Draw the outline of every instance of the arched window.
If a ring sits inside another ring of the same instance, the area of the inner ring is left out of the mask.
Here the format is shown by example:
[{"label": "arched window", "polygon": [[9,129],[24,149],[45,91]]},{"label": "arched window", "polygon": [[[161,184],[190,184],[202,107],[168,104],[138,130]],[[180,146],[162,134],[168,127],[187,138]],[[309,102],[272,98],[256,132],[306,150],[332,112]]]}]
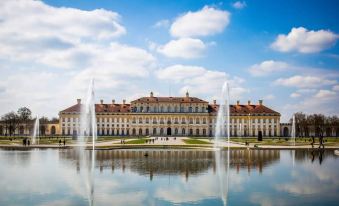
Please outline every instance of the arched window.
[{"label": "arched window", "polygon": [[156,124],[157,123],[156,118],[153,118],[153,124]]},{"label": "arched window", "polygon": [[178,130],[179,129],[175,128],[175,135],[178,135]]},{"label": "arched window", "polygon": [[203,136],[206,136],[206,129],[203,129]]},{"label": "arched window", "polygon": [[200,124],[200,121],[198,117],[196,120],[196,124]]},{"label": "arched window", "polygon": [[167,120],[167,124],[171,124],[171,119],[169,117]]},{"label": "arched window", "polygon": [[156,135],[156,128],[153,128],[153,135]]},{"label": "arched window", "polygon": [[193,129],[190,129],[189,131],[189,135],[193,135]]},{"label": "arched window", "polygon": [[189,107],[189,111],[191,114],[192,111],[192,107]]},{"label": "arched window", "polygon": [[174,112],[178,112],[177,109],[179,108],[176,106],[175,105]]},{"label": "arched window", "polygon": [[139,123],[142,123],[142,118],[139,118]]},{"label": "arched window", "polygon": [[146,118],[146,124],[150,123],[149,122],[149,118]]},{"label": "arched window", "polygon": [[149,135],[149,130],[150,129],[146,128],[146,135]]},{"label": "arched window", "polygon": [[163,135],[164,133],[164,132],[163,128],[160,128],[160,135]]},{"label": "arched window", "polygon": [[196,134],[197,136],[201,134],[199,134],[199,129],[196,129]]},{"label": "arched window", "polygon": [[117,135],[119,136],[120,134],[120,130],[118,128],[116,134]]},{"label": "arched window", "polygon": [[191,124],[193,124],[193,119],[191,117],[189,120],[190,125]]},{"label": "arched window", "polygon": [[132,135],[136,135],[136,129],[134,127],[132,130]]},{"label": "arched window", "polygon": [[171,107],[169,105],[167,108],[167,112],[171,112]]},{"label": "arched window", "polygon": [[140,127],[139,131],[139,135],[142,135],[142,129]]},{"label": "arched window", "polygon": [[201,112],[205,112],[205,107],[202,107],[201,110]]},{"label": "arched window", "polygon": [[182,118],[182,124],[185,124],[185,118]]},{"label": "arched window", "polygon": [[203,124],[206,124],[206,118],[203,118]]},{"label": "arched window", "polygon": [[185,128],[182,128],[182,135],[185,135]]},{"label": "arched window", "polygon": [[164,110],[162,105],[160,108],[160,112],[165,112],[162,110]]},{"label": "arched window", "polygon": [[198,107],[195,107],[195,112],[199,112],[199,111]]},{"label": "arched window", "polygon": [[140,112],[143,112],[143,107],[141,106],[140,108]]},{"label": "arched window", "polygon": [[150,112],[150,110],[149,106],[147,106],[146,111],[146,112]]},{"label": "arched window", "polygon": [[160,120],[160,124],[164,124],[164,119],[162,117]]},{"label": "arched window", "polygon": [[178,124],[178,118],[175,118],[175,124]]}]

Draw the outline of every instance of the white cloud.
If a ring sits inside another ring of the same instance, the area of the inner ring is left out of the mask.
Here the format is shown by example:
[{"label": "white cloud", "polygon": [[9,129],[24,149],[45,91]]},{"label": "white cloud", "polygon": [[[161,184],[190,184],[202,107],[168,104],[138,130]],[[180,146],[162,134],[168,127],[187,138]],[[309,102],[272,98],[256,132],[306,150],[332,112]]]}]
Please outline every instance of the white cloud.
[{"label": "white cloud", "polygon": [[170,23],[170,21],[166,19],[162,19],[164,20],[161,20],[157,22],[153,25],[154,28],[158,28],[165,27],[165,28],[169,27]]},{"label": "white cloud", "polygon": [[[90,78],[96,78],[96,96],[100,98],[105,97],[118,99],[127,98],[135,93],[141,93],[145,88],[144,79],[149,77],[156,65],[156,59],[145,50],[116,42],[116,38],[124,34],[126,29],[118,23],[120,18],[117,13],[102,9],[87,11],[64,7],[59,8],[50,6],[40,1],[0,1],[0,52],[1,60],[0,69],[3,73],[0,77],[0,101],[2,114],[22,106],[29,106],[34,113],[50,116],[56,116],[59,111],[72,104],[76,98],[82,97],[86,90]],[[64,68],[68,70],[61,70],[55,68]],[[111,95],[114,88],[114,96]],[[133,80],[133,85],[129,84]]]},{"label": "white cloud", "polygon": [[297,98],[301,96],[302,95],[296,92],[293,92],[290,96],[290,97],[295,98]]},{"label": "white cloud", "polygon": [[[57,58],[64,59],[68,54],[59,52],[67,49],[72,50],[77,45],[86,41],[104,41],[118,37],[126,33],[125,29],[119,22],[120,16],[114,12],[102,9],[87,11],[71,8],[60,7],[60,8],[50,6],[40,1],[31,1],[23,0],[15,1],[5,0],[0,2],[0,11],[1,17],[0,28],[0,55],[9,59],[20,60],[25,60],[43,63],[48,65],[55,66],[55,62],[60,60]],[[59,62],[57,66],[62,66]],[[51,56],[55,58],[51,60]]]},{"label": "white cloud", "polygon": [[194,95],[203,95],[215,99],[219,99],[216,97],[220,97],[221,88],[224,82],[227,81],[230,83],[231,90],[231,94],[232,98],[240,99],[242,95],[249,91],[241,85],[244,83],[244,79],[237,77],[231,77],[225,72],[209,70],[203,67],[192,66],[182,65],[174,65],[163,69],[158,70],[156,74],[159,79],[164,80],[168,80],[175,83],[180,87],[180,93],[183,94],[187,91]]},{"label": "white cloud", "polygon": [[315,96],[313,97],[318,98],[327,99],[336,97],[337,93],[336,95],[336,92],[328,90],[319,90],[319,92],[315,94]]},{"label": "white cloud", "polygon": [[197,58],[202,56],[204,51],[207,47],[200,39],[186,38],[181,38],[177,40],[172,40],[166,44],[158,47],[157,51],[168,57],[175,58],[173,57],[188,59]]},{"label": "white cloud", "polygon": [[274,83],[277,85],[279,85],[289,87],[308,88],[315,88],[323,86],[335,84],[338,81],[334,80],[326,79],[326,78],[318,76],[306,76],[297,75],[287,78],[281,78],[277,79]]},{"label": "white cloud", "polygon": [[255,64],[249,68],[249,72],[254,76],[264,76],[274,72],[284,71],[288,69],[290,67],[287,63],[279,61],[269,60],[265,61],[264,61],[259,64]]},{"label": "white cloud", "polygon": [[271,94],[266,95],[263,99],[266,100],[271,100],[275,99],[275,95]]},{"label": "white cloud", "polygon": [[272,49],[282,52],[287,52],[296,51],[302,53],[312,53],[319,52],[323,50],[327,49],[334,45],[339,37],[338,35],[330,31],[324,30],[320,30],[316,31],[310,30],[310,31],[302,27],[294,28],[286,35],[282,34],[278,35],[275,41],[271,45]]},{"label": "white cloud", "polygon": [[332,89],[334,91],[339,91],[339,85],[334,85]]},{"label": "white cloud", "polygon": [[203,9],[195,12],[190,11],[179,17],[175,20],[171,26],[170,31],[171,35],[177,37],[185,37],[202,36],[206,36],[216,34],[222,32],[227,25],[229,24],[230,20],[230,13],[226,11],[221,10],[211,7],[205,6]]},{"label": "white cloud", "polygon": [[232,6],[236,9],[242,9],[246,7],[247,5],[245,1],[237,1],[233,3]]}]

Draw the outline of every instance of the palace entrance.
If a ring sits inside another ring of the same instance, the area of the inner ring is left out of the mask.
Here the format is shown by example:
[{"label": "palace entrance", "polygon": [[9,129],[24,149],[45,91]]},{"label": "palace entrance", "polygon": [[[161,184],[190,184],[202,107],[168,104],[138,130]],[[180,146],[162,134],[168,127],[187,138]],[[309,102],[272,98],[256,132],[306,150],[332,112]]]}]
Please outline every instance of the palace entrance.
[{"label": "palace entrance", "polygon": [[167,128],[167,135],[170,136],[171,136],[171,128],[169,128],[171,127]]}]

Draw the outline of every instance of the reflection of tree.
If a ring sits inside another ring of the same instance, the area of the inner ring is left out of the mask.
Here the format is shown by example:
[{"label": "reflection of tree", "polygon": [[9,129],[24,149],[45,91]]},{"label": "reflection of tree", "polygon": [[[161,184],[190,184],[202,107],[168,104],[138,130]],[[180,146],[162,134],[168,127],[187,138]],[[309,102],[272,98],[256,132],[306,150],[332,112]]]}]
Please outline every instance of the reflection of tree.
[{"label": "reflection of tree", "polygon": [[[101,172],[105,169],[115,170],[120,168],[123,172],[127,169],[142,175],[149,175],[151,180],[155,175],[172,175],[183,174],[187,180],[190,175],[196,175],[204,172],[211,168],[215,171],[215,164],[214,151],[184,150],[153,150],[147,151],[148,155],[146,158],[145,155],[146,150],[101,150],[96,153],[96,166]],[[263,168],[270,164],[279,160],[280,156],[280,150],[253,150],[230,150],[230,167],[238,170],[247,168],[249,173],[252,169],[257,169],[262,173]],[[79,160],[74,150],[66,150],[60,154],[62,158],[70,159],[76,162]],[[226,157],[227,153],[226,151],[221,153]],[[226,162],[224,162],[225,166],[224,167],[226,170]]]},{"label": "reflection of tree", "polygon": [[308,150],[296,150],[295,153],[295,160],[298,162],[302,162],[309,161],[314,162],[318,157],[320,165],[327,157],[333,157],[333,151],[331,150],[318,149],[314,149],[310,151]]}]

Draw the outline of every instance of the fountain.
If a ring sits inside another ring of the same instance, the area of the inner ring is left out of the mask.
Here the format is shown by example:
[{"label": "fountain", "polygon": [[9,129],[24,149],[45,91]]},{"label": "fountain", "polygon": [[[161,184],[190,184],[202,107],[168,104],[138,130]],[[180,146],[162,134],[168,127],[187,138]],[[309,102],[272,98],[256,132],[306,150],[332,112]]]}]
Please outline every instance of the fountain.
[{"label": "fountain", "polygon": [[[85,103],[81,105],[80,124],[80,132],[77,139],[78,145],[79,145],[78,150],[80,161],[80,166],[84,172],[85,180],[86,187],[88,194],[89,205],[94,205],[94,178],[95,156],[95,141],[97,138],[97,130],[95,109],[94,88],[94,80],[92,79],[89,86]],[[92,145],[91,157],[86,155],[86,144],[87,140],[91,140]],[[90,162],[90,167],[88,166]]]},{"label": "fountain", "polygon": [[32,139],[32,145],[39,144],[39,127],[40,129],[39,121],[39,117],[37,114],[36,119],[34,125],[34,129]]},{"label": "fountain", "polygon": [[[216,166],[218,178],[220,195],[224,205],[227,205],[228,195],[229,176],[230,170],[230,108],[229,101],[230,103],[229,92],[229,86],[227,82],[225,82],[222,88],[221,99],[218,111],[217,117],[217,121],[215,131],[214,143],[215,155]],[[224,162],[224,157],[221,150],[221,138],[227,136],[227,174],[222,167],[222,163]],[[225,126],[226,123],[226,128]]]},{"label": "fountain", "polygon": [[[291,140],[293,147],[295,147],[296,137],[296,133],[295,118],[295,114],[293,114],[292,121],[291,136]],[[293,148],[292,153],[292,161],[294,167],[295,157],[295,148]]]}]

